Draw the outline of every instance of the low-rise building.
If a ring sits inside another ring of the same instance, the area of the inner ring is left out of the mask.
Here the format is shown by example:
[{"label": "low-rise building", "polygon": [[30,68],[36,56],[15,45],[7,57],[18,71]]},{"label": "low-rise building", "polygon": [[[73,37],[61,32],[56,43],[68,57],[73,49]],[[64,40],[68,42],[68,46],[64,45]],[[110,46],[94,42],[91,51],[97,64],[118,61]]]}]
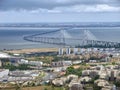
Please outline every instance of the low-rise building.
[{"label": "low-rise building", "polygon": [[65,66],[69,66],[72,65],[72,61],[54,61],[56,62],[52,62],[52,66],[55,67]]},{"label": "low-rise building", "polygon": [[19,64],[26,64],[38,66],[42,66],[43,64],[43,62],[39,61],[30,61],[23,59],[22,58],[19,62]]},{"label": "low-rise building", "polygon": [[9,69],[0,69],[0,78],[7,77],[9,73]]},{"label": "low-rise building", "polygon": [[83,90],[83,85],[79,83],[72,83],[69,90]]}]

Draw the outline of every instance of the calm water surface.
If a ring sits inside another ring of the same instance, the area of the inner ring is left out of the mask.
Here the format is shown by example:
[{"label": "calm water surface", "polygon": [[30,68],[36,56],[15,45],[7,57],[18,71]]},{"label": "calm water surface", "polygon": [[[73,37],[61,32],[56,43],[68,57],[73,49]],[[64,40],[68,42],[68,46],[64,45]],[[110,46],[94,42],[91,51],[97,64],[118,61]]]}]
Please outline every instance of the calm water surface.
[{"label": "calm water surface", "polygon": [[[37,43],[30,42],[23,40],[23,37],[27,35],[31,35],[33,34],[40,33],[48,31],[56,30],[56,28],[27,28],[29,29],[21,28],[0,28],[0,49],[15,49],[30,48],[36,48],[51,47],[60,47],[58,46],[45,44]],[[98,40],[102,40],[111,41],[120,42],[120,27],[87,27],[85,28],[76,28],[68,30],[67,31],[72,37],[76,37],[76,38],[80,36],[82,34],[83,30],[88,30],[94,34]]]}]

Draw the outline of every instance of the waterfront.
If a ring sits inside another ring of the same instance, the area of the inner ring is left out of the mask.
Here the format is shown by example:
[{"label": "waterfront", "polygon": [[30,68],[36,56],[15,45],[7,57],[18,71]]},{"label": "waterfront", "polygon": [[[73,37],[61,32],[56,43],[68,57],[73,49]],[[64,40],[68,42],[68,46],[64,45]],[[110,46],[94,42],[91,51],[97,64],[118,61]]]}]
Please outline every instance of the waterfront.
[{"label": "waterfront", "polygon": [[[27,28],[29,27],[25,28],[18,28],[20,27],[14,28],[7,28],[3,27],[5,28],[0,28],[0,48],[1,50],[6,49],[16,49],[31,48],[39,48],[54,47],[60,47],[58,46],[45,44],[37,43],[30,42],[23,40],[23,37],[27,35],[29,35],[45,32],[55,30],[60,28],[53,27],[51,28],[45,27],[47,28],[43,27],[45,28],[29,28],[31,27]],[[99,40],[103,40],[110,41],[120,42],[120,27],[83,27],[81,28],[74,28],[69,30],[68,28],[67,31],[67,32],[74,37],[79,37],[82,31],[84,30],[88,30],[92,32]]]}]

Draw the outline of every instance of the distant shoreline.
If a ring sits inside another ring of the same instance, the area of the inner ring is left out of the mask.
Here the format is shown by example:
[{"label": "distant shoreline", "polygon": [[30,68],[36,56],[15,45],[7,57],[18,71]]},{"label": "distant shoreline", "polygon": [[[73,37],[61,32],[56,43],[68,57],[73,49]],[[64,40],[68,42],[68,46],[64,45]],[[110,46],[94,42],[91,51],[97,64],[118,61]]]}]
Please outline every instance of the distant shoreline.
[{"label": "distant shoreline", "polygon": [[40,52],[57,52],[58,50],[58,48],[36,48],[30,49],[32,48],[28,49],[20,49],[8,50],[2,51],[4,52],[16,54],[17,53],[18,54],[27,53]]}]

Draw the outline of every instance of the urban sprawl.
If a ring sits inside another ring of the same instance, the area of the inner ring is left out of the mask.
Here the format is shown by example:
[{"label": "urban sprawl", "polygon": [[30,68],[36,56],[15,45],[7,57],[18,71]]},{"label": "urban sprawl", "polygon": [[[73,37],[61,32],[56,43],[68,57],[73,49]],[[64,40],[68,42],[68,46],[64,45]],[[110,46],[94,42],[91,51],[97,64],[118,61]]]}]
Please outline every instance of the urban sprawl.
[{"label": "urban sprawl", "polygon": [[0,90],[120,90],[120,49],[118,48],[48,48],[45,50],[40,50],[30,51],[29,49],[23,52],[21,51],[23,50],[1,50],[0,55]]}]

